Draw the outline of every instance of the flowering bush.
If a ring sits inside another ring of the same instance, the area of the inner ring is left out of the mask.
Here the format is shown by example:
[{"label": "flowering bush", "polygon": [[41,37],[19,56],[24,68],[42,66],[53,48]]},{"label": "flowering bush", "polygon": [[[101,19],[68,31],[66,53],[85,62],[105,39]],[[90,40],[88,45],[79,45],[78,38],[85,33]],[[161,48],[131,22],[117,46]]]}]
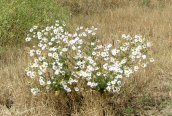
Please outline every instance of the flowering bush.
[{"label": "flowering bush", "polygon": [[55,25],[49,26],[42,30],[38,29],[38,26],[33,26],[27,36],[26,41],[29,42],[33,40],[37,40],[37,46],[33,46],[29,53],[32,59],[32,61],[29,65],[26,71],[27,76],[33,80],[31,92],[36,96],[38,92],[45,91],[43,92],[54,91],[62,91],[69,92],[74,91],[78,92],[81,88],[78,86],[80,82],[84,82],[87,86],[93,89],[100,91],[114,92],[119,92],[122,84],[121,83],[124,77],[130,77],[130,75],[136,72],[140,68],[145,68],[150,62],[154,62],[154,58],[149,57],[148,51],[151,46],[152,45],[140,36],[136,35],[133,37],[123,34],[121,39],[117,41],[119,46],[115,47],[111,44],[103,45],[95,38],[97,28],[93,27],[84,29],[82,26],[77,28],[73,35],[65,30],[65,23],[63,22],[56,21]]}]

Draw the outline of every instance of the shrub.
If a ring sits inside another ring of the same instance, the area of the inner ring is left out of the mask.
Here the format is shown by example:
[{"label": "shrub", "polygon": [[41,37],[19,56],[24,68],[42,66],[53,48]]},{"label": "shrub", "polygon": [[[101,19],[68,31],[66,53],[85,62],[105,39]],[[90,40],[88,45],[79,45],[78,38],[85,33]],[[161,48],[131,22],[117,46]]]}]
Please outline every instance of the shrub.
[{"label": "shrub", "polygon": [[49,26],[41,30],[37,26],[33,26],[27,36],[26,41],[29,42],[32,40],[38,40],[38,45],[32,48],[29,53],[32,58],[32,61],[26,70],[27,75],[33,80],[31,92],[35,95],[39,92],[43,91],[46,92],[53,91],[68,92],[75,91],[77,92],[84,88],[80,86],[81,82],[89,88],[102,92],[108,92],[115,93],[119,92],[122,85],[123,77],[129,77],[139,69],[147,67],[150,62],[154,62],[154,59],[149,57],[149,49],[151,45],[150,43],[140,36],[136,35],[133,37],[123,34],[121,39],[117,41],[119,46],[115,47],[111,44],[103,45],[100,44],[99,40],[95,37],[97,28],[93,27],[84,29],[83,26],[77,28],[73,34],[65,30],[65,26],[66,24],[62,21],[56,21],[55,25]]}]

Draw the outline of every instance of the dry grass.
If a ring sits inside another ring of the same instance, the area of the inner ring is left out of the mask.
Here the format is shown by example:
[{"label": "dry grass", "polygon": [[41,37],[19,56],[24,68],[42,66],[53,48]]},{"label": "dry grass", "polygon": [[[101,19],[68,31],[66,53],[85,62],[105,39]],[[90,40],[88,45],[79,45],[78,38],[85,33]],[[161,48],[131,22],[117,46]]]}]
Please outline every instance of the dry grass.
[{"label": "dry grass", "polygon": [[129,6],[134,7],[132,6],[146,7],[155,8],[160,7],[164,7],[172,2],[172,1],[168,0],[69,0],[57,0],[60,4],[66,7],[67,6],[68,6],[72,13],[76,15],[80,14],[91,15],[89,14],[99,13],[107,9],[111,9],[124,8]]},{"label": "dry grass", "polygon": [[[123,33],[135,35],[135,34],[139,34],[143,35],[153,43],[152,54],[156,60],[154,65],[150,66],[144,71],[139,72],[138,74],[133,76],[135,78],[129,78],[120,94],[116,95],[102,95],[93,91],[82,92],[78,95],[73,94],[65,96],[61,95],[57,96],[51,95],[42,95],[37,97],[33,97],[30,92],[29,79],[25,78],[24,70],[28,63],[28,59],[24,50],[14,48],[6,51],[2,54],[0,54],[0,104],[0,115],[5,116],[71,116],[104,116],[143,115],[172,115],[171,109],[172,107],[172,101],[169,100],[172,98],[172,88],[171,84],[172,80],[171,78],[172,74],[171,70],[172,68],[172,15],[172,4],[168,4],[172,1],[168,0],[160,1],[164,4],[162,8],[158,0],[152,0],[149,6],[143,6],[137,1],[133,3],[123,0],[118,0],[114,3],[119,7],[109,6],[101,0],[100,1],[101,3],[96,2],[84,5],[87,0],[84,2],[72,0],[73,1],[63,3],[63,5],[69,5],[78,3],[83,12],[80,12],[73,10],[77,15],[72,16],[72,28],[81,25],[89,26],[93,25],[99,28],[98,37],[102,39],[102,43],[108,43],[120,37]],[[109,4],[117,0],[109,0]],[[7,106],[12,106],[8,110]],[[76,6],[71,5],[76,9]]]}]

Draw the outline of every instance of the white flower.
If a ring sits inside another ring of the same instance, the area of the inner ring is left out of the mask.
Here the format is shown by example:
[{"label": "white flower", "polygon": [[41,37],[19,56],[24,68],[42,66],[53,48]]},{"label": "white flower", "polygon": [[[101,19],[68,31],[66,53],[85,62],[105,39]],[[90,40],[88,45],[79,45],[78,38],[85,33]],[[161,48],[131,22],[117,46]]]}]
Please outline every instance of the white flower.
[{"label": "white flower", "polygon": [[96,75],[99,76],[101,75],[101,72],[97,72]]},{"label": "white flower", "polygon": [[47,62],[43,62],[43,67],[47,67],[48,65],[48,63]]},{"label": "white flower", "polygon": [[85,27],[82,26],[80,26],[79,29],[81,30]]},{"label": "white flower", "polygon": [[122,77],[122,75],[118,75],[117,74],[116,79],[121,79]]},{"label": "white flower", "polygon": [[92,64],[94,63],[94,60],[90,59],[92,60],[89,60],[89,63]]},{"label": "white flower", "polygon": [[109,52],[104,52],[106,53],[106,57],[110,56],[109,55]]},{"label": "white flower", "polygon": [[53,37],[51,38],[51,42],[55,41],[56,39],[57,38]]},{"label": "white flower", "polygon": [[57,75],[59,75],[60,71],[61,70],[57,69],[54,74]]},{"label": "white flower", "polygon": [[31,57],[34,56],[35,50],[30,50],[29,54],[30,54]]},{"label": "white flower", "polygon": [[48,53],[48,56],[51,57],[54,55],[52,53]]},{"label": "white flower", "polygon": [[133,51],[132,54],[134,56],[138,55],[137,54],[137,51]]},{"label": "white flower", "polygon": [[47,41],[48,43],[48,39],[45,37],[43,37],[42,40],[43,41],[46,43]]},{"label": "white flower", "polygon": [[41,61],[45,60],[45,57],[40,57],[38,58],[40,62]]},{"label": "white flower", "polygon": [[33,32],[35,30],[32,28],[31,27],[30,32]]},{"label": "white flower", "polygon": [[111,91],[111,87],[109,86],[107,86],[106,89],[109,93]]},{"label": "white flower", "polygon": [[103,48],[103,45],[98,45],[97,48],[99,49]]},{"label": "white flower", "polygon": [[28,76],[31,78],[35,78],[35,72],[31,71],[27,71],[26,75],[27,73],[27,77]]},{"label": "white flower", "polygon": [[96,35],[95,31],[94,33],[93,31],[92,35]]},{"label": "white flower", "polygon": [[35,67],[35,68],[39,67],[39,64],[36,62],[37,63],[32,63],[34,64],[30,67]]},{"label": "white flower", "polygon": [[82,48],[80,47],[82,46],[78,46],[78,49]]},{"label": "white flower", "polygon": [[138,71],[139,67],[138,66],[134,66],[134,71]]},{"label": "white flower", "polygon": [[47,84],[50,85],[51,83],[50,79],[48,82],[47,80]]},{"label": "white flower", "polygon": [[121,81],[117,81],[118,86],[120,86],[122,84]]},{"label": "white flower", "polygon": [[53,47],[48,50],[51,51],[55,52],[57,49],[58,48]]},{"label": "white flower", "polygon": [[82,34],[85,38],[87,35],[84,31]]},{"label": "white flower", "polygon": [[[52,54],[52,56],[54,59],[58,59],[59,57],[59,56],[56,52]],[[49,53],[49,55],[50,55],[50,54]]]},{"label": "white flower", "polygon": [[109,69],[109,71],[114,71],[115,69],[115,67],[114,66],[110,66]]},{"label": "white flower", "polygon": [[127,60],[125,57],[124,59],[122,59],[120,63],[123,64],[124,64],[128,61]]},{"label": "white flower", "polygon": [[149,42],[147,42],[147,47],[151,47],[153,45]]},{"label": "white flower", "polygon": [[89,87],[92,83],[91,82],[87,82],[87,84]]},{"label": "white flower", "polygon": [[41,78],[40,80],[39,78],[40,85],[45,85],[45,81]]},{"label": "white flower", "polygon": [[40,44],[39,42],[38,47],[42,48],[43,44],[41,42]]},{"label": "white flower", "polygon": [[124,68],[124,72],[126,77],[130,77],[130,74],[134,73],[133,72],[130,68],[126,68],[125,70]]},{"label": "white flower", "polygon": [[122,34],[122,38],[125,39],[128,37],[124,34]]},{"label": "white flower", "polygon": [[68,50],[68,48],[63,48],[62,50],[63,52],[67,52]]},{"label": "white flower", "polygon": [[50,31],[51,28],[50,27],[46,27],[46,31]]},{"label": "white flower", "polygon": [[33,28],[34,30],[38,28],[38,26],[33,26]]},{"label": "white flower", "polygon": [[113,57],[110,57],[110,62],[113,62],[111,63],[115,62],[115,59]]},{"label": "white flower", "polygon": [[78,87],[74,87],[74,89],[77,93],[79,90],[79,88]]},{"label": "white flower", "polygon": [[72,89],[68,88],[67,87],[66,92],[70,93],[68,92],[71,92],[71,90]]},{"label": "white flower", "polygon": [[76,50],[76,48],[73,44],[72,49],[72,50]]},{"label": "white flower", "polygon": [[88,34],[93,32],[91,31],[93,30],[88,30],[88,32],[87,30]]},{"label": "white flower", "polygon": [[40,50],[36,50],[36,54],[39,55],[41,55],[41,51]]},{"label": "white flower", "polygon": [[[91,88],[95,88],[98,84],[93,82],[90,82],[89,85]],[[88,83],[87,84],[88,86]]]},{"label": "white flower", "polygon": [[94,46],[96,44],[93,42],[91,42],[91,45]]},{"label": "white flower", "polygon": [[34,96],[36,96],[39,92],[40,90],[37,88],[32,88],[31,91]]},{"label": "white flower", "polygon": [[[57,67],[54,63],[52,66],[53,70],[57,70]],[[58,75],[58,74],[57,73],[57,75]]]},{"label": "white flower", "polygon": [[43,75],[43,72],[40,70],[38,70],[38,74],[41,75]]},{"label": "white flower", "polygon": [[63,75],[65,75],[65,71],[61,71],[59,72]]},{"label": "white flower", "polygon": [[51,42],[49,42],[48,45],[50,45],[50,46],[54,44]]},{"label": "white flower", "polygon": [[150,61],[151,63],[154,62],[154,58],[150,58]]},{"label": "white flower", "polygon": [[25,39],[26,41],[27,42],[31,41],[31,37],[28,37]]},{"label": "white flower", "polygon": [[46,50],[45,49],[47,46],[48,45],[44,44],[43,43],[42,50]]},{"label": "white flower", "polygon": [[110,48],[112,47],[112,44],[108,44],[107,47]]},{"label": "white flower", "polygon": [[147,64],[143,63],[145,64],[142,64],[142,66],[143,68],[147,67]]},{"label": "white flower", "polygon": [[142,55],[142,58],[145,59],[146,59],[146,55]]},{"label": "white flower", "polygon": [[89,66],[87,66],[88,71],[92,71],[90,72],[94,71],[94,69],[90,64]]},{"label": "white flower", "polygon": [[85,64],[83,64],[79,66],[81,67],[79,68],[84,69],[85,68]]},{"label": "white flower", "polygon": [[114,94],[115,93],[120,91],[120,87],[116,87],[114,88],[113,89]]},{"label": "white flower", "polygon": [[95,56],[96,54],[96,52],[92,52],[92,55]]},{"label": "white flower", "polygon": [[115,49],[112,49],[111,52],[113,56],[116,56],[117,53],[119,53],[119,50]]},{"label": "white flower", "polygon": [[114,85],[118,82],[117,81],[116,79],[110,82],[112,83],[110,84]]},{"label": "white flower", "polygon": [[79,39],[81,40],[78,40],[79,45],[80,44],[83,44],[83,40]]},{"label": "white flower", "polygon": [[101,52],[101,55],[103,58],[106,57],[107,53],[105,52]]},{"label": "white flower", "polygon": [[105,63],[103,66],[103,67],[106,71],[108,67],[108,63]]},{"label": "white flower", "polygon": [[128,47],[120,47],[120,50],[125,52],[126,50],[127,52]]}]

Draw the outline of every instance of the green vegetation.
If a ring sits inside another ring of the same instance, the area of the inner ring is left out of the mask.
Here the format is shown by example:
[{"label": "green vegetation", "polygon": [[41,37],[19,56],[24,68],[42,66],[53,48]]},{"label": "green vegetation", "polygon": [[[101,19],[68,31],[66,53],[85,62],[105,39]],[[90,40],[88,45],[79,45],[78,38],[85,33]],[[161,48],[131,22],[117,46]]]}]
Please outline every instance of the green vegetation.
[{"label": "green vegetation", "polygon": [[69,19],[69,12],[64,8],[66,7],[60,7],[57,2],[56,0],[1,0],[0,3],[0,46],[17,46],[19,47],[24,45],[24,41],[26,36],[26,32],[34,25],[44,26],[48,24],[48,25],[56,21],[54,20],[60,19],[58,20],[63,20],[67,22]]},{"label": "green vegetation", "polygon": [[142,4],[145,6],[149,7],[151,2],[151,0],[143,0]]}]

